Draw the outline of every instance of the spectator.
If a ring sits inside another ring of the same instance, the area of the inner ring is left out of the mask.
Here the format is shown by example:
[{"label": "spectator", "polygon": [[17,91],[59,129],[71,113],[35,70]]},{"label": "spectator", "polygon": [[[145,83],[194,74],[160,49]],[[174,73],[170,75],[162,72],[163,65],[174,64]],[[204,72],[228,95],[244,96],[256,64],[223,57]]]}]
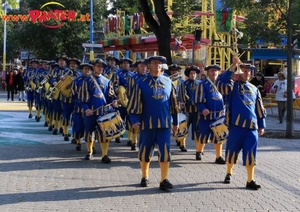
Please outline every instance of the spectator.
[{"label": "spectator", "polygon": [[264,84],[263,77],[264,77],[262,73],[261,72],[257,72],[254,78],[252,79],[251,79],[250,83],[257,87],[260,92],[261,96],[264,97],[266,96],[266,91],[264,89]]},{"label": "spectator", "polygon": [[[13,74],[15,79],[18,78],[16,77],[18,73],[18,69],[16,67],[13,72],[15,73]],[[17,81],[15,81],[14,94],[17,95],[18,94],[17,89]]]},{"label": "spectator", "polygon": [[276,102],[277,100],[278,110],[278,114],[280,123],[282,123],[284,115],[286,111],[286,104],[287,100],[286,96],[287,86],[287,81],[283,72],[280,72],[277,74],[278,78],[274,83],[271,89],[271,92],[275,92],[276,96],[275,97]]},{"label": "spectator", "polygon": [[13,70],[12,72],[11,70],[8,75],[6,77],[7,93],[7,101],[9,101],[10,99],[10,93],[11,95],[11,99],[13,102],[14,100],[14,91],[16,80],[14,74]]},{"label": "spectator", "polygon": [[18,90],[20,94],[19,99],[19,101],[25,101],[25,88],[24,73],[24,69],[21,67],[19,70],[19,72],[16,77],[16,82],[17,90]]}]

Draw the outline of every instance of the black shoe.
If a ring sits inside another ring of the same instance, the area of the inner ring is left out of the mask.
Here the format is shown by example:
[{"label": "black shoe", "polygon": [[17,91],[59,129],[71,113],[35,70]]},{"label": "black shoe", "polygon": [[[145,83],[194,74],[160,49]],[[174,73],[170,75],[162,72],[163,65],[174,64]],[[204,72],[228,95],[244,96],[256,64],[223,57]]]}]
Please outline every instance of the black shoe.
[{"label": "black shoe", "polygon": [[221,156],[218,158],[216,158],[215,163],[218,164],[226,164],[226,162]]},{"label": "black shoe", "polygon": [[53,127],[51,126],[49,126],[48,129],[48,131],[53,131]]},{"label": "black shoe", "polygon": [[136,150],[136,144],[134,143],[132,143],[131,148],[131,150],[134,150],[132,151]]},{"label": "black shoe", "polygon": [[180,146],[180,141],[177,141],[176,139],[176,145],[179,146]]},{"label": "black shoe", "polygon": [[20,97],[19,100],[20,101],[21,101]]},{"label": "black shoe", "polygon": [[95,147],[92,148],[92,153],[93,155],[97,153]]},{"label": "black shoe", "polygon": [[231,182],[231,174],[227,174],[224,180],[225,185],[226,184],[230,184]]},{"label": "black shoe", "polygon": [[59,133],[63,133],[63,128],[61,127],[60,126]]},{"label": "black shoe", "polygon": [[199,152],[196,152],[196,160],[202,160],[203,156],[203,153]]},{"label": "black shoe", "polygon": [[44,125],[44,127],[48,127],[48,122],[45,122]]},{"label": "black shoe", "polygon": [[183,152],[187,152],[187,150],[185,146],[180,146],[180,150]]},{"label": "black shoe", "polygon": [[120,138],[115,138],[115,142],[117,143],[121,143],[121,142]]},{"label": "black shoe", "polygon": [[260,185],[256,183],[257,182],[253,180],[249,183],[250,182],[247,182],[246,187],[247,189],[256,190],[260,189],[262,187]]},{"label": "black shoe", "polygon": [[37,118],[39,117],[35,116],[35,120],[37,120]]},{"label": "black shoe", "polygon": [[89,153],[85,156],[85,160],[91,160],[93,157],[91,153]]},{"label": "black shoe", "polygon": [[127,146],[132,146],[132,141],[128,140],[127,142]]},{"label": "black shoe", "polygon": [[36,120],[36,122],[40,122],[41,117],[37,117]]},{"label": "black shoe", "polygon": [[111,160],[106,154],[103,158],[102,156],[102,162],[105,163],[110,163],[111,161]]},{"label": "black shoe", "polygon": [[69,136],[67,135],[64,136],[64,141],[69,141]]},{"label": "black shoe", "polygon": [[149,185],[149,180],[146,178],[142,178],[141,180],[141,184],[140,182],[141,187],[148,187]]},{"label": "black shoe", "polygon": [[58,130],[56,129],[53,130],[53,135],[58,135]]},{"label": "black shoe", "polygon": [[29,114],[28,118],[32,118],[32,114]]},{"label": "black shoe", "polygon": [[77,142],[75,138],[74,137],[71,141],[71,144],[77,144]]},{"label": "black shoe", "polygon": [[173,189],[173,184],[170,183],[168,179],[165,179],[165,180],[161,182],[159,188],[162,190]]},{"label": "black shoe", "polygon": [[77,144],[75,149],[77,150],[75,151],[81,151],[81,144]]}]

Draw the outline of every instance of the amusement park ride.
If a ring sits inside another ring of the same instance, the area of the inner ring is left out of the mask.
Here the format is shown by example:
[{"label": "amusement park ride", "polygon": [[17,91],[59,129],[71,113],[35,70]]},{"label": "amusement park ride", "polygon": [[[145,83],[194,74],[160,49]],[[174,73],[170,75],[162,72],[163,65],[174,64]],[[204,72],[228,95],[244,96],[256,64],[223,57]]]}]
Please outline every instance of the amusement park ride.
[{"label": "amusement park ride", "polygon": [[[180,23],[176,23],[175,26],[179,31],[184,28],[191,27],[200,33],[200,39],[192,34],[186,34],[179,37],[172,36],[171,46],[173,58],[179,65],[191,65],[194,61],[197,66],[202,67],[209,63],[214,64],[218,64],[224,68],[229,67],[231,59],[231,55],[237,51],[233,49],[234,43],[238,41],[231,36],[236,29],[232,28],[237,20],[236,16],[232,14],[232,10],[227,8],[221,0],[200,0],[199,3],[202,11],[194,11],[189,15],[183,16]],[[99,40],[98,43],[102,44],[104,52],[112,52],[121,56],[125,56],[123,52],[131,52],[128,56],[135,60],[137,56],[146,57],[147,55],[155,55],[158,50],[157,41],[156,37],[152,32],[148,32],[143,13],[136,13],[130,16],[126,15],[124,11],[117,11],[117,15],[111,15],[104,21],[103,26],[105,36],[105,40]],[[172,9],[173,0],[166,0],[167,13],[172,20],[173,13]]]}]

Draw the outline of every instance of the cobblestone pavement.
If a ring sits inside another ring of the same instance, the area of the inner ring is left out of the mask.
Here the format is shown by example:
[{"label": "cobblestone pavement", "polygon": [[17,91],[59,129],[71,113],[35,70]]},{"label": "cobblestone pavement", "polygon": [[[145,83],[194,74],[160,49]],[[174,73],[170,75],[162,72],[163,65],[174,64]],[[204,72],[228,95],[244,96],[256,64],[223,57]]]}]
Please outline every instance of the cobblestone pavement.
[{"label": "cobblestone pavement", "polygon": [[[260,138],[256,171],[256,181],[262,185],[262,189],[255,191],[245,190],[246,172],[240,161],[234,168],[233,180],[232,184],[223,184],[227,166],[214,164],[214,153],[211,143],[206,146],[203,161],[196,161],[194,144],[189,138],[187,142],[188,152],[180,152],[174,141],[172,147],[173,160],[171,164],[169,179],[174,185],[174,189],[168,192],[164,192],[158,189],[160,177],[159,167],[156,156],[151,164],[150,175],[150,186],[142,189],[139,185],[141,174],[136,152],[131,151],[126,145],[125,137],[120,144],[112,142],[110,146],[109,154],[112,160],[112,164],[105,164],[101,163],[100,145],[96,145],[97,153],[92,161],[87,161],[83,159],[86,153],[86,149],[84,144],[81,152],[75,151],[75,145],[65,142],[61,135],[53,135],[43,126],[43,122],[38,123],[33,119],[27,119],[27,112],[0,112],[0,211],[105,211],[264,211],[300,211],[300,173],[299,169],[300,159],[299,155],[300,141],[295,139],[276,139]],[[285,124],[279,124],[275,114],[270,114],[267,120],[269,130],[283,130]],[[295,122],[295,129],[300,130],[300,116],[298,113]]]}]

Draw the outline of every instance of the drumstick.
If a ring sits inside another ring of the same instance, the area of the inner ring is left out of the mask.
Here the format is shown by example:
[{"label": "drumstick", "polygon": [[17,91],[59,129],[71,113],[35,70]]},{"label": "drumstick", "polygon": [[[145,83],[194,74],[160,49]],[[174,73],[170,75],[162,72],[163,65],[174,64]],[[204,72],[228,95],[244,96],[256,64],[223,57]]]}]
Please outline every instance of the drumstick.
[{"label": "drumstick", "polygon": [[[93,110],[92,112],[94,112],[101,108],[107,107],[113,104],[113,101],[112,103],[104,105],[105,106],[101,106]],[[118,101],[119,101],[119,99],[115,100]]]}]

